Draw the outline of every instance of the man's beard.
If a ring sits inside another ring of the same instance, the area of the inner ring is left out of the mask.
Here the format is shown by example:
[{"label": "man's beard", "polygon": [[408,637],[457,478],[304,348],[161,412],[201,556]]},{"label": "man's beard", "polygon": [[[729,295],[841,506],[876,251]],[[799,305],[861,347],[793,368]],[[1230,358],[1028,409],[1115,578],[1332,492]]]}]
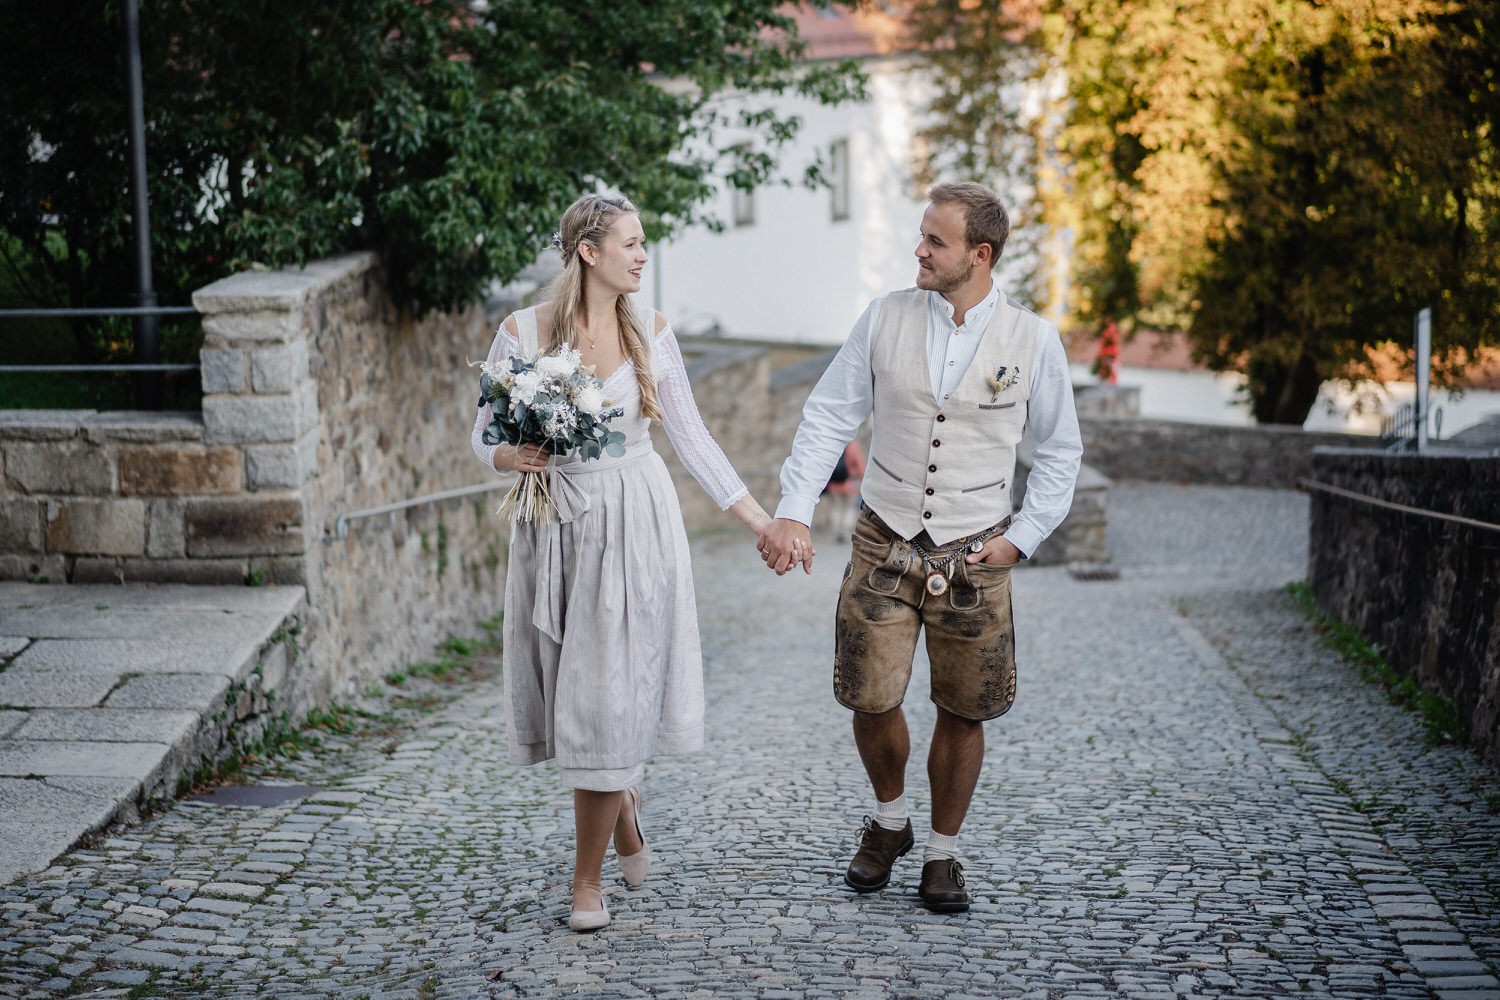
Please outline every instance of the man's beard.
[{"label": "man's beard", "polygon": [[934,267],[931,271],[924,271],[919,267],[917,285],[922,288],[944,294],[954,291],[961,287],[968,279],[968,270],[961,266],[957,266],[945,272]]}]

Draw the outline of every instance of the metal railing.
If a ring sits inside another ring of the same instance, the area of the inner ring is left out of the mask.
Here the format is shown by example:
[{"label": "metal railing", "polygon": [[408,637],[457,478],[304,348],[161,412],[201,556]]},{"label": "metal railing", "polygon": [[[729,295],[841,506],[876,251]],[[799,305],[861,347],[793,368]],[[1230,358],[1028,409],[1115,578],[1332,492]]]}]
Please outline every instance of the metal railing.
[{"label": "metal railing", "polygon": [[1416,408],[1412,403],[1404,403],[1399,405],[1392,414],[1382,419],[1380,438],[1382,447],[1388,451],[1402,451],[1416,448],[1418,419]]},{"label": "metal railing", "polygon": [[[149,307],[75,308],[0,309],[0,320],[42,319],[76,317],[96,317],[125,316],[129,317],[198,315],[198,310],[191,306]],[[200,366],[195,364],[163,364],[156,360],[136,363],[76,365],[72,364],[42,364],[0,365],[0,373],[64,373],[109,372],[152,373],[185,372],[198,370]]]},{"label": "metal railing", "polygon": [[[129,373],[137,376],[135,393],[137,405],[144,409],[159,409],[163,402],[163,375],[199,371],[199,364],[167,364],[160,361],[160,342],[145,344],[145,352],[137,362],[112,364],[0,364],[0,373],[35,374]],[[9,320],[123,316],[152,321],[161,316],[198,315],[198,310],[191,306],[137,306],[108,308],[49,308],[0,310],[0,320]]]},{"label": "metal railing", "polygon": [[514,483],[508,476],[505,480],[493,483],[463,487],[371,508],[348,512],[337,517],[332,531],[323,536],[323,542],[343,540],[348,536],[350,522],[386,515],[391,515],[414,507],[491,492],[498,489],[509,489]]},{"label": "metal railing", "polygon": [[1298,481],[1305,488],[1378,507],[1404,513],[1457,524],[1476,529],[1500,533],[1500,525],[1463,516],[1425,509],[1387,500],[1319,481],[1304,478]]}]

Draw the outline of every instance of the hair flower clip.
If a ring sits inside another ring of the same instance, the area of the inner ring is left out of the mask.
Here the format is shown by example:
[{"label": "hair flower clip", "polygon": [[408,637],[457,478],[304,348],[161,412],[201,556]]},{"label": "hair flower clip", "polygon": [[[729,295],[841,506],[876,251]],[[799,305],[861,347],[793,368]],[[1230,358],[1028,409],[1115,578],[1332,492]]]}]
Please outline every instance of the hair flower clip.
[{"label": "hair flower clip", "polygon": [[992,391],[992,402],[1002,392],[1012,387],[1018,383],[1020,378],[1020,372],[1019,367],[1002,365],[997,370],[994,375],[987,377],[987,383]]},{"label": "hair flower clip", "polygon": [[560,231],[554,231],[547,248],[551,250],[561,251],[564,245]]}]

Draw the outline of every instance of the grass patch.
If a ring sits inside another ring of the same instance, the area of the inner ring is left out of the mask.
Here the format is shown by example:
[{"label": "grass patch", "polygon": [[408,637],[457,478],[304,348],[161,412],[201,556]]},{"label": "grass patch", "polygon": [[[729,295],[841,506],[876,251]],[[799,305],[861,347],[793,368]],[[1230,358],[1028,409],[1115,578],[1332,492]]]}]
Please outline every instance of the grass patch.
[{"label": "grass patch", "polygon": [[386,676],[386,683],[397,688],[403,686],[413,679],[425,680],[443,684],[461,683],[493,676],[496,668],[495,661],[501,650],[501,616],[497,616],[478,623],[484,634],[478,637],[466,637],[450,636],[438,646],[436,659],[406,664]]},{"label": "grass patch", "polygon": [[229,752],[218,760],[204,762],[192,774],[186,774],[179,780],[177,795],[198,794],[224,785],[245,783],[248,770],[278,759],[295,759],[321,745],[321,739],[316,733],[292,724],[283,714],[272,720],[257,738],[244,744],[232,747]]},{"label": "grass patch", "polygon": [[1351,625],[1325,615],[1317,606],[1309,585],[1305,581],[1287,584],[1287,590],[1297,604],[1307,612],[1325,644],[1354,665],[1363,680],[1383,687],[1392,702],[1417,712],[1421,718],[1426,742],[1430,745],[1460,743],[1462,735],[1457,707],[1451,698],[1443,693],[1423,690],[1413,676],[1399,674],[1385,658],[1379,646],[1371,642]]},{"label": "grass patch", "polygon": [[306,723],[307,727],[332,734],[345,735],[355,734],[360,735],[383,733],[397,725],[399,721],[391,712],[376,712],[335,702],[326,708],[313,710],[308,713]]}]

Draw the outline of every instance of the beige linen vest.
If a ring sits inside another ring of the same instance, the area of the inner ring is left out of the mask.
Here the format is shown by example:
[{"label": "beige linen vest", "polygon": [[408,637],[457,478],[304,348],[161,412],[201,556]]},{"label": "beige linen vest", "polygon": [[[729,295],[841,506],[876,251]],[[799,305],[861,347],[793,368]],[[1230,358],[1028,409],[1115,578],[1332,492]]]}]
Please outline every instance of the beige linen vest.
[{"label": "beige linen vest", "polygon": [[[1041,320],[1006,296],[997,307],[974,358],[949,399],[941,402],[933,398],[928,352],[929,291],[913,288],[888,294],[882,302],[870,349],[873,384],[873,430],[870,459],[862,487],[862,498],[894,531],[909,540],[925,529],[937,545],[984,530],[1010,515],[1017,446],[1025,430],[1032,363]],[[987,380],[997,376],[1006,386],[998,391]]]}]

